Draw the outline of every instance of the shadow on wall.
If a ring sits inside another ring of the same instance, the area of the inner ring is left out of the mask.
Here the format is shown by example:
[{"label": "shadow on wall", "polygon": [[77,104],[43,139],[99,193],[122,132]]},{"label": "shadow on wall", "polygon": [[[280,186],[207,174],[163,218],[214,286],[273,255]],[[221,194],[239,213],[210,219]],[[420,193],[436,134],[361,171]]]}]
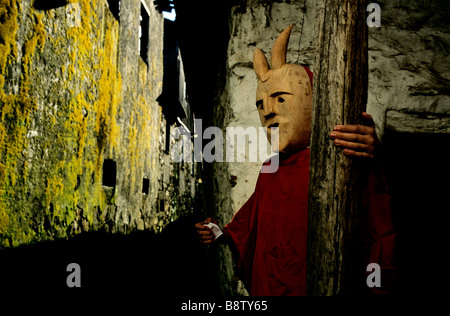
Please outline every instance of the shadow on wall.
[{"label": "shadow on wall", "polygon": [[68,288],[66,281],[73,270],[66,271],[69,263],[77,263],[80,267],[81,289],[117,290],[117,292],[138,292],[144,295],[180,297],[181,296],[210,296],[216,294],[211,273],[211,259],[208,248],[198,242],[194,227],[195,220],[191,217],[182,219],[170,224],[159,234],[148,232],[138,232],[127,235],[113,235],[99,232],[85,233],[71,239],[40,243],[0,251],[0,292],[31,289],[54,290]]}]

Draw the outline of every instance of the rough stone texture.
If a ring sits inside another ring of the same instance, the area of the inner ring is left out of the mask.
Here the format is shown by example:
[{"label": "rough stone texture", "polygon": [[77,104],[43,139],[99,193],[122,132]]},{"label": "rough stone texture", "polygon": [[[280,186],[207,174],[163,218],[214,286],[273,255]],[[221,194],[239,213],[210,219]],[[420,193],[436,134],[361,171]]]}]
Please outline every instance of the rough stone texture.
[{"label": "rough stone texture", "polygon": [[[147,65],[139,55],[139,17],[141,6],[141,0],[121,1],[120,24],[111,13],[105,0],[83,1],[37,10],[32,0],[2,1],[0,8],[0,114],[0,248],[45,240],[70,237],[83,232],[94,230],[124,233],[144,229],[158,231],[192,208],[192,190],[179,190],[180,174],[185,172],[186,189],[191,187],[193,170],[171,163],[165,150],[165,138],[160,136],[166,129],[166,123],[156,99],[162,90],[163,62],[163,17],[155,9],[152,1],[146,0],[150,18],[150,38]],[[103,166],[105,158],[116,161],[115,187],[103,185]],[[143,178],[148,179],[149,187],[148,193],[143,193]]]},{"label": "rough stone texture", "polygon": [[386,130],[388,130],[403,133],[411,133],[434,134],[450,134],[450,116],[445,114],[433,113],[413,112],[411,113],[393,110],[388,110],[386,113]]},{"label": "rough stone texture", "polygon": [[450,58],[449,54],[450,46],[450,38],[448,16],[450,5],[449,1],[397,1],[377,1],[381,7],[381,28],[369,28],[369,89],[368,112],[374,115],[377,124],[379,137],[383,135],[386,122],[390,126],[400,123],[386,121],[386,111],[392,110],[406,113],[450,115]]}]

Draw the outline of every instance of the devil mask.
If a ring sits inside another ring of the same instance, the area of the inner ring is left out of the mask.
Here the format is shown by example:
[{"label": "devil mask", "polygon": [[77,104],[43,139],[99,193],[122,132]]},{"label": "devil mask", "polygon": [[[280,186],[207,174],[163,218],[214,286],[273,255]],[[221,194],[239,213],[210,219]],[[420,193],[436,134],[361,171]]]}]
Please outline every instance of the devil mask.
[{"label": "devil mask", "polygon": [[[286,55],[289,38],[292,28],[292,24],[280,34],[273,47],[271,53],[271,67],[269,67],[267,60],[262,51],[258,48],[255,49],[254,54],[253,66],[259,81],[256,94],[256,105],[258,109],[262,126],[267,129],[267,136],[274,152],[278,152],[289,153],[294,152],[309,146],[311,130],[312,88],[311,81],[306,69],[302,66],[293,64],[286,64]],[[272,141],[272,132],[278,133],[278,141],[276,136]]]}]

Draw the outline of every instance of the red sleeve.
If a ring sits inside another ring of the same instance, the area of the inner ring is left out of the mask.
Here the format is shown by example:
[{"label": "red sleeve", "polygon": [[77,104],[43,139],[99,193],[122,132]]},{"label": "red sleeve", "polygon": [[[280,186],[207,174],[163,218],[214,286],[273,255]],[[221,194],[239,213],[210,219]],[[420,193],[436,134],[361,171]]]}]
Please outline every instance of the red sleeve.
[{"label": "red sleeve", "polygon": [[236,214],[231,222],[223,228],[223,232],[226,238],[237,258],[237,272],[247,289],[249,289],[251,284],[251,278],[256,234],[257,209],[256,204],[256,190],[252,195]]},{"label": "red sleeve", "polygon": [[[364,207],[367,211],[366,231],[367,235],[365,239],[366,255],[366,264],[373,263],[379,264],[381,269],[381,287],[374,287],[370,288],[371,294],[391,294],[394,290],[396,277],[395,256],[395,243],[396,235],[394,229],[390,203],[390,197],[385,177],[380,164],[374,162],[369,173],[367,185],[364,194]],[[367,275],[371,274],[370,270]]]}]

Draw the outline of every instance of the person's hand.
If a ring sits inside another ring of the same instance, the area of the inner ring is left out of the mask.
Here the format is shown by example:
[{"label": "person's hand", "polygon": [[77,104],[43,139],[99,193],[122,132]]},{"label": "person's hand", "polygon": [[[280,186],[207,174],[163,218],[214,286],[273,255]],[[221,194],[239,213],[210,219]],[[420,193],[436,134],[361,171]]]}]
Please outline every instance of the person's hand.
[{"label": "person's hand", "polygon": [[197,229],[197,233],[199,237],[201,243],[207,244],[212,243],[215,239],[214,233],[213,233],[211,228],[203,225],[208,223],[211,222],[217,225],[217,221],[216,221],[209,217],[210,218],[208,218],[202,222],[195,224],[195,228]]},{"label": "person's hand", "polygon": [[348,156],[353,157],[374,158],[376,150],[379,144],[379,141],[375,129],[375,125],[372,116],[363,111],[364,125],[336,125],[330,134],[330,138],[334,140],[333,144],[344,149],[343,153]]}]

